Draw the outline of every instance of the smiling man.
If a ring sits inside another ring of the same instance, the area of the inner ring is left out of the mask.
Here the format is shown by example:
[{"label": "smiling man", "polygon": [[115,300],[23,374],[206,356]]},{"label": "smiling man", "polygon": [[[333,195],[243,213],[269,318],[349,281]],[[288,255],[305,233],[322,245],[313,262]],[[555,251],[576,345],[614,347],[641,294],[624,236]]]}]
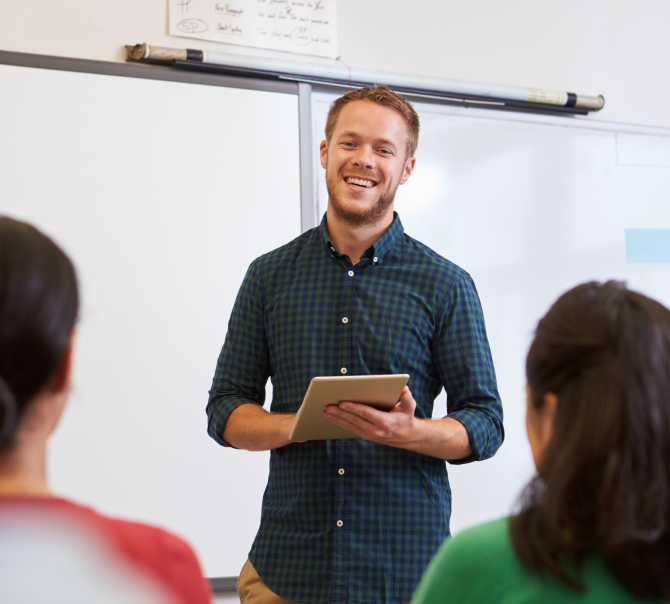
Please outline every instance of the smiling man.
[{"label": "smiling man", "polygon": [[[412,105],[383,85],[349,92],[332,104],[320,153],[328,190],[328,208],[320,226],[252,262],[236,300],[207,405],[209,433],[219,444],[250,450],[272,450],[268,485],[263,500],[262,522],[237,585],[242,604],[299,602],[303,604],[354,603],[403,604],[409,600],[427,564],[449,533],[451,497],[444,460],[461,464],[493,456],[503,441],[502,410],[480,304],[470,275],[406,234],[393,207],[396,190],[413,174],[420,122]],[[406,373],[411,377],[396,408],[387,413],[347,401],[328,408],[326,415],[336,424],[356,433],[360,438],[292,443],[288,437],[310,380],[315,376],[383,374]],[[444,386],[447,393],[447,417],[432,420],[433,402]],[[273,399],[269,412],[263,409],[267,378],[272,377]]]}]

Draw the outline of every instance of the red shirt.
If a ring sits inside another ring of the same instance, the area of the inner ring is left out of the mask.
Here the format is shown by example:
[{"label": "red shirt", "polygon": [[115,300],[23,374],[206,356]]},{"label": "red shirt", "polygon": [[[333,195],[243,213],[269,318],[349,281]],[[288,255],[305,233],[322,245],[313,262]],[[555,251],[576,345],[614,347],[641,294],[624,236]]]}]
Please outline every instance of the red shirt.
[{"label": "red shirt", "polygon": [[117,554],[128,562],[137,570],[149,576],[167,590],[178,602],[186,604],[211,604],[211,591],[192,548],[182,539],[162,529],[144,524],[105,517],[90,508],[78,505],[63,499],[52,497],[37,497],[14,495],[0,495],[0,513],[15,510],[47,515],[63,514],[101,536]]}]

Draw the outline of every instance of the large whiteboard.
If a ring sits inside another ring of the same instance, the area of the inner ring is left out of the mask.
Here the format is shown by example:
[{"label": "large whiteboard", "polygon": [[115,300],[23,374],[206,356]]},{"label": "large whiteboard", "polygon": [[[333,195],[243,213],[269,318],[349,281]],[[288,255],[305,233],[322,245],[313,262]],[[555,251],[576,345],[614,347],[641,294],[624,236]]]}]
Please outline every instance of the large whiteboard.
[{"label": "large whiteboard", "polygon": [[[31,221],[58,240],[78,264],[83,296],[74,394],[52,446],[50,474],[55,491],[109,513],[162,525],[186,537],[196,548],[208,576],[237,576],[257,529],[269,455],[221,448],[206,435],[204,405],[234,298],[248,264],[259,255],[290,240],[300,233],[300,176],[298,102],[296,95],[0,65],[0,212]],[[452,530],[507,513],[533,469],[524,433],[523,363],[534,324],[560,292],[585,279],[619,278],[670,305],[670,266],[625,263],[624,228],[670,228],[670,139],[575,127],[575,122],[531,123],[519,116],[418,103],[422,127],[416,172],[399,191],[396,207],[408,232],[472,273],[481,295],[505,410],[506,442],[494,460],[449,469],[454,495]],[[328,105],[336,95],[314,94],[313,158],[316,165]],[[326,209],[325,182],[320,168],[315,172],[318,216]],[[436,404],[436,415],[444,414],[444,397]]]},{"label": "large whiteboard", "polygon": [[[471,273],[480,294],[504,410],[505,442],[495,457],[487,462],[448,467],[452,491],[452,531],[509,514],[523,486],[535,471],[525,433],[525,358],[537,322],[560,293],[585,280],[619,279],[670,307],[670,264],[627,264],[624,230],[628,228],[670,228],[670,137],[634,134],[624,125],[604,125],[561,118],[547,118],[415,103],[422,123],[415,170],[408,182],[399,188],[395,205],[406,232]],[[313,146],[323,139],[328,106],[337,95],[316,92],[313,96]],[[323,170],[314,177],[319,211],[326,211],[327,195]],[[447,414],[444,390],[436,402],[434,417]]]},{"label": "large whiteboard", "polygon": [[242,566],[258,526],[262,493],[267,479],[269,455],[224,449],[207,437],[205,407],[213,373],[237,290],[251,260],[300,234],[300,178],[297,95],[161,81],[0,65],[0,213],[29,221],[55,238],[72,257],[78,269],[83,295],[73,395],[51,445],[49,471],[54,491],[108,513],[161,525],[180,534],[193,544],[208,576],[235,576]]}]

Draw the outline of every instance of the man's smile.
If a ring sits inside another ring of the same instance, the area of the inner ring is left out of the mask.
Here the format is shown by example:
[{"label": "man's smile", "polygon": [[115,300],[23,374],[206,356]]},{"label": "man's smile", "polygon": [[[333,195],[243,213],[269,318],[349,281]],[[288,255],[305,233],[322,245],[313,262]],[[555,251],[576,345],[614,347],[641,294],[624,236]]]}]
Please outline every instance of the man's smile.
[{"label": "man's smile", "polygon": [[378,184],[374,180],[366,178],[349,176],[351,177],[345,177],[344,179],[346,183],[355,186],[362,188],[373,188]]}]

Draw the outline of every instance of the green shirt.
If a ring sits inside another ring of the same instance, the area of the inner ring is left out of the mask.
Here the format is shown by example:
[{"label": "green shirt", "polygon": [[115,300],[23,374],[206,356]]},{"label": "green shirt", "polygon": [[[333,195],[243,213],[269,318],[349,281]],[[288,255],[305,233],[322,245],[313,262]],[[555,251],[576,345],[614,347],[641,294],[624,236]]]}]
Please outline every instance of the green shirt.
[{"label": "green shirt", "polygon": [[605,566],[601,558],[595,555],[588,557],[583,564],[583,580],[587,590],[580,592],[572,590],[548,574],[544,577],[526,569],[516,554],[509,533],[509,519],[505,518],[471,528],[446,541],[427,569],[414,595],[413,604],[432,604],[437,603],[462,604],[471,603],[522,604],[527,603],[556,604],[580,602],[611,604],[642,602],[625,589]]}]

